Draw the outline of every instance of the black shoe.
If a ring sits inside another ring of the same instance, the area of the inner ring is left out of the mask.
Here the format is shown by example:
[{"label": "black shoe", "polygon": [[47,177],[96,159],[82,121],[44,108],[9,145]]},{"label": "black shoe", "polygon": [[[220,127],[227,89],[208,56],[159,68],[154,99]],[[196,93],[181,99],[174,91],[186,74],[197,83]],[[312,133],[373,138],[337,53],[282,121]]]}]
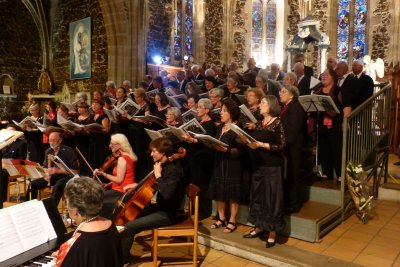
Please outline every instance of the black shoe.
[{"label": "black shoe", "polygon": [[271,248],[271,247],[275,246],[275,241],[271,242],[267,241],[266,244],[266,248]]},{"label": "black shoe", "polygon": [[[249,239],[258,237],[263,236],[261,235],[265,232],[264,231],[260,231],[254,234],[251,234],[251,232],[247,234],[243,235],[243,238],[245,238]],[[254,231],[253,229],[252,233]]]},{"label": "black shoe", "polygon": [[393,165],[400,166],[400,161],[393,163]]}]

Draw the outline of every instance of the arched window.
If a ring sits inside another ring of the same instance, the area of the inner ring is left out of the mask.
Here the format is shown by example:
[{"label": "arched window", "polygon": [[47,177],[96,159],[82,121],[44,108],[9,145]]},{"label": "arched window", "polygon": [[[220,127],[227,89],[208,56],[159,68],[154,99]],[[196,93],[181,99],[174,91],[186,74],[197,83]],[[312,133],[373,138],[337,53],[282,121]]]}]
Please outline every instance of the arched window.
[{"label": "arched window", "polygon": [[178,64],[182,62],[183,57],[186,55],[191,56],[192,54],[192,50],[193,20],[193,0],[175,0],[176,8],[175,24],[174,41],[174,59]]},{"label": "arched window", "polygon": [[272,63],[275,62],[275,52],[277,20],[277,15],[276,11],[277,9],[275,0],[253,0],[252,19],[252,32],[251,53],[251,57],[255,58],[256,62],[263,67]]},{"label": "arched window", "polygon": [[349,62],[349,59],[355,60],[363,58],[367,51],[366,38],[366,29],[367,23],[366,19],[367,15],[367,0],[338,0],[338,18],[337,35],[338,33],[337,54],[338,60]]}]

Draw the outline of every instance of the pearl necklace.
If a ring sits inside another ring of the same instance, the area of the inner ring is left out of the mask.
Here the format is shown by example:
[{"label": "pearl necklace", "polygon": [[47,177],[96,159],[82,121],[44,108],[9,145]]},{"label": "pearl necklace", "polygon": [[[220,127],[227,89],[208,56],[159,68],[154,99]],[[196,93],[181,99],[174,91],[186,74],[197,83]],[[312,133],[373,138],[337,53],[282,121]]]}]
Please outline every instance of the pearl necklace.
[{"label": "pearl necklace", "polygon": [[85,224],[90,222],[94,220],[99,216],[97,215],[84,221],[80,223],[76,229],[75,230],[73,236],[74,236],[81,227]]}]

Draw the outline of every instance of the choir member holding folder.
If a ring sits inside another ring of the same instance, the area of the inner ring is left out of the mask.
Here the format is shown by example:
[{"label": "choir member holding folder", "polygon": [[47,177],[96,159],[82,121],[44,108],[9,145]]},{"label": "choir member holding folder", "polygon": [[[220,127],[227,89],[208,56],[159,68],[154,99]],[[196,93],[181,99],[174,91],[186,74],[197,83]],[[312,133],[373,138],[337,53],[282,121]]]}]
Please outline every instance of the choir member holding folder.
[{"label": "choir member holding folder", "polygon": [[284,212],[283,191],[283,183],[282,170],[283,158],[282,154],[285,147],[285,138],[283,126],[278,116],[280,115],[280,106],[276,97],[272,95],[267,95],[261,100],[260,107],[260,112],[263,116],[263,120],[258,122],[250,134],[257,142],[250,142],[244,138],[240,138],[243,142],[248,144],[251,149],[251,156],[253,172],[250,193],[250,208],[248,221],[255,226],[254,230],[243,236],[246,238],[254,238],[260,236],[265,232],[269,232],[266,247],[268,248],[275,245],[276,233],[282,230],[284,225],[283,216]]}]

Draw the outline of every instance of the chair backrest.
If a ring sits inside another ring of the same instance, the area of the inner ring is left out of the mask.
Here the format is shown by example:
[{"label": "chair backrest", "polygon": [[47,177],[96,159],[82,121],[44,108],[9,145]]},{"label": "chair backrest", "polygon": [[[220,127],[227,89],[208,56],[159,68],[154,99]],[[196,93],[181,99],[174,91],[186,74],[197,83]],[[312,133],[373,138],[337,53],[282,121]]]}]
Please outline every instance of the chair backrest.
[{"label": "chair backrest", "polygon": [[194,215],[194,221],[196,225],[198,221],[198,194],[200,190],[201,189],[197,186],[193,184],[189,184],[188,188],[187,189],[187,194],[189,202],[189,215],[195,214]]}]

